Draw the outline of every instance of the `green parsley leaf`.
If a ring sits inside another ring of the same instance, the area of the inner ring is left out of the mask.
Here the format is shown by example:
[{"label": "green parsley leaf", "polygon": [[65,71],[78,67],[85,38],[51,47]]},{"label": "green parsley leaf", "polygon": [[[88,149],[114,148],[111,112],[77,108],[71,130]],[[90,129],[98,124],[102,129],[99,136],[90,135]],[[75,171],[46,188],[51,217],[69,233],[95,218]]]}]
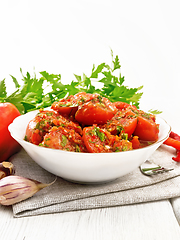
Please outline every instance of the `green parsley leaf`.
[{"label": "green parsley leaf", "polygon": [[13,80],[14,83],[16,88],[19,88],[20,86],[20,85],[17,80],[14,76],[10,75]]},{"label": "green parsley leaf", "polygon": [[5,79],[4,79],[0,81],[0,99],[4,100],[2,99],[5,98],[7,94],[6,90]]},{"label": "green parsley leaf", "polygon": [[104,133],[100,131],[101,130],[97,127],[94,128],[95,132],[95,136],[96,134],[102,142],[104,141],[106,137]]},{"label": "green parsley leaf", "polygon": [[67,143],[67,137],[64,135],[62,135],[62,139],[61,144],[62,147],[65,147]]},{"label": "green parsley leaf", "polygon": [[[112,61],[110,65],[103,62],[96,67],[93,65],[92,71],[89,77],[84,72],[82,76],[74,74],[75,80],[72,80],[70,84],[63,84],[61,81],[61,74],[51,74],[45,71],[40,72],[41,77],[37,78],[35,73],[32,77],[28,71],[24,76],[21,68],[20,71],[22,75],[22,79],[23,84],[19,84],[19,82],[14,76],[10,75],[15,86],[15,91],[11,94],[7,96],[6,85],[5,79],[0,82],[0,102],[10,102],[14,104],[19,110],[21,114],[23,114],[36,109],[43,108],[50,106],[52,103],[70,95],[73,95],[79,92],[98,93],[113,102],[116,101],[120,101],[129,103],[139,107],[139,102],[143,92],[139,92],[143,86],[136,88],[129,88],[124,85],[125,80],[124,76],[121,76],[120,69],[121,67],[118,55],[114,58],[112,49],[111,52]],[[96,83],[101,83],[102,87],[100,89],[96,87]]]},{"label": "green parsley leaf", "polygon": [[148,112],[155,115],[160,114],[163,112],[158,110],[153,110],[151,109],[149,110],[148,111]]},{"label": "green parsley leaf", "polygon": [[91,78],[98,78],[98,74],[102,72],[103,68],[105,67],[105,63],[103,63],[99,65],[98,66],[94,72],[95,65],[93,65],[92,73],[90,77]]}]

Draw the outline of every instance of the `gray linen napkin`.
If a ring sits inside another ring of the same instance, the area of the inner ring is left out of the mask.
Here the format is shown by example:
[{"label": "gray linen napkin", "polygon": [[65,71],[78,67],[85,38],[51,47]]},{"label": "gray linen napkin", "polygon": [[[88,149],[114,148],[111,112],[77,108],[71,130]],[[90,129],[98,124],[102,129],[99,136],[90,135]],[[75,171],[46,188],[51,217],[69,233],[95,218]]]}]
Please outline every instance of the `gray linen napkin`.
[{"label": "gray linen napkin", "polygon": [[[153,176],[153,177],[144,176],[138,168],[132,172],[114,181],[104,184],[89,185],[73,183],[67,181],[59,177],[58,177],[56,182],[52,185],[41,190],[32,197],[19,203],[13,205],[13,211],[14,217],[20,217],[37,215],[42,214],[64,212],[68,211],[81,210],[105,207],[117,206],[158,200],[171,198],[180,196],[180,190],[179,186],[180,182],[180,165],[172,160],[173,152],[163,145],[149,158],[158,164],[160,164],[166,167],[174,168],[174,170],[169,172]],[[11,158],[11,160],[15,166],[17,175],[36,180],[45,183],[50,183],[57,177],[38,166],[28,155],[23,149]]]}]

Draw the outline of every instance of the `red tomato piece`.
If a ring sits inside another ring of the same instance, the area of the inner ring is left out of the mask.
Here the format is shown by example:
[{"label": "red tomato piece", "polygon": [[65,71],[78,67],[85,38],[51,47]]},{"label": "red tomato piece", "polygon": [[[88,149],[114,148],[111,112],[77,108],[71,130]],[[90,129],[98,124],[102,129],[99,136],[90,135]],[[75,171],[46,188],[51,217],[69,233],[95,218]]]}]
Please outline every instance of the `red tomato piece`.
[{"label": "red tomato piece", "polygon": [[83,140],[86,147],[89,153],[94,153],[111,152],[113,152],[112,151],[111,147],[109,143],[110,143],[110,133],[107,131],[103,129],[101,129],[95,125],[94,126],[86,127],[83,130]]},{"label": "red tomato piece", "polygon": [[130,106],[130,104],[123,102],[115,102],[113,103],[116,108],[120,110],[124,109]]},{"label": "red tomato piece", "polygon": [[58,113],[54,111],[44,110],[40,109],[38,114],[35,117],[35,118],[30,121],[27,127],[26,131],[26,135],[25,139],[30,142],[37,145],[43,140],[43,136],[48,132],[53,125],[56,125],[52,122],[56,121],[56,120],[59,115]]},{"label": "red tomato piece", "polygon": [[59,149],[67,151],[80,152],[86,152],[86,149],[82,140],[81,136],[77,133],[71,129],[69,129],[59,126],[61,127],[53,127],[44,137],[43,141],[40,145],[44,147],[56,149]]},{"label": "red tomato piece", "polygon": [[155,122],[156,118],[154,114],[147,113],[142,110],[137,109],[139,110],[137,110],[139,116],[141,116],[149,120],[151,120]]},{"label": "red tomato piece", "polygon": [[115,141],[113,145],[113,152],[119,152],[132,150],[132,143],[126,140],[122,139],[121,140]]},{"label": "red tomato piece", "polygon": [[76,112],[78,108],[72,101],[73,96],[69,96],[69,97],[65,99],[61,99],[60,101],[56,102],[53,103],[51,107],[54,110],[63,115],[68,116],[75,114],[75,112]]},{"label": "red tomato piece", "polygon": [[132,144],[132,148],[134,149],[138,149],[142,146],[140,146],[140,142],[138,138],[138,136],[133,136],[132,140],[130,141]]},{"label": "red tomato piece", "polygon": [[151,141],[158,141],[159,125],[157,124],[151,119],[146,118],[142,116],[138,116],[138,119],[136,128],[133,134],[139,137],[140,140]]},{"label": "red tomato piece", "polygon": [[121,118],[119,121],[120,126],[122,126],[123,130],[121,131],[128,134],[128,138],[133,134],[135,129],[136,129],[137,123],[137,118]]},{"label": "red tomato piece", "polygon": [[0,162],[7,160],[12,155],[17,152],[21,149],[20,145],[12,138],[9,131],[8,130],[8,125],[12,123],[14,119],[20,115],[20,113],[16,107],[12,104],[7,102],[5,103],[0,103]]},{"label": "red tomato piece", "polygon": [[127,109],[122,111],[118,111],[113,118],[104,125],[104,129],[105,128],[112,133],[111,134],[115,135],[123,132],[128,134],[128,137],[130,137],[133,133],[136,127],[137,123],[137,117],[136,115],[131,109],[127,108]]},{"label": "red tomato piece", "polygon": [[135,111],[137,110],[137,107],[133,105],[129,104],[125,102],[115,102],[113,103],[116,108],[120,110],[126,110],[127,108],[131,109]]},{"label": "red tomato piece", "polygon": [[73,130],[78,133],[82,135],[82,130],[79,124],[71,121],[62,116],[58,113],[54,111],[40,110],[36,117],[30,121],[27,127],[26,132],[26,140],[34,144],[39,145],[43,140],[44,135],[49,132],[50,129],[54,126],[62,126]]},{"label": "red tomato piece", "polygon": [[80,92],[76,94],[75,93],[73,100],[73,101],[79,105],[85,104],[84,103],[89,101],[95,98],[96,96],[97,98],[99,94],[96,93],[94,94],[84,92]]},{"label": "red tomato piece", "polygon": [[80,92],[74,95],[71,95],[66,98],[62,99],[57,102],[54,102],[51,107],[54,110],[60,113],[61,114],[66,116],[75,115],[76,111],[78,110],[78,106],[82,105],[82,104],[87,102],[91,100],[96,96],[99,94],[93,94],[82,92]]},{"label": "red tomato piece", "polygon": [[84,125],[103,124],[104,124],[114,116],[117,111],[117,108],[106,98],[102,97],[99,95],[98,97],[94,98],[90,101],[84,104],[78,108],[78,110],[75,115],[75,119],[80,123]]},{"label": "red tomato piece", "polygon": [[30,121],[26,129],[26,135],[25,140],[26,140],[36,145],[39,145],[43,139],[43,136],[46,132],[42,130],[37,129],[37,127],[36,127],[39,122],[35,119],[34,119]]},{"label": "red tomato piece", "polygon": [[88,152],[95,153],[99,153],[116,152],[123,151],[132,150],[132,145],[129,141],[121,139],[120,137],[112,135],[106,130],[100,128],[95,125],[92,126],[83,128],[83,140]]}]

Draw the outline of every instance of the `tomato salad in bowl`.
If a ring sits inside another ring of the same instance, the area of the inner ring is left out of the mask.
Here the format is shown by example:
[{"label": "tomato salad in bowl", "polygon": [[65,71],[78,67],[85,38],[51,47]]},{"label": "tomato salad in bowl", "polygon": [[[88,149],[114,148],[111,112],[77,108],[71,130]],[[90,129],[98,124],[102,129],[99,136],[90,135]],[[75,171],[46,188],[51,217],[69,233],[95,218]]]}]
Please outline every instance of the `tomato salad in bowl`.
[{"label": "tomato salad in bowl", "polygon": [[122,102],[112,102],[106,98],[96,93],[94,94],[82,92],[72,95],[52,104],[50,109],[40,109],[36,116],[28,123],[25,136],[25,140],[33,144],[47,148],[56,149],[73,152],[92,153],[107,153],[127,151],[146,147],[154,143],[158,140],[159,128],[159,124],[157,124],[155,115],[147,113],[130,104]]},{"label": "tomato salad in bowl", "polygon": [[52,104],[50,108],[41,109],[29,112],[16,118],[8,127],[12,137],[20,144],[31,158],[41,167],[53,174],[69,181],[86,184],[99,184],[115,180],[135,170],[152,155],[157,148],[167,139],[172,128],[161,118],[138,109],[136,107],[123,102],[118,102],[112,103],[107,99],[97,94],[92,94],[81,92],[74,95],[70,96]]}]

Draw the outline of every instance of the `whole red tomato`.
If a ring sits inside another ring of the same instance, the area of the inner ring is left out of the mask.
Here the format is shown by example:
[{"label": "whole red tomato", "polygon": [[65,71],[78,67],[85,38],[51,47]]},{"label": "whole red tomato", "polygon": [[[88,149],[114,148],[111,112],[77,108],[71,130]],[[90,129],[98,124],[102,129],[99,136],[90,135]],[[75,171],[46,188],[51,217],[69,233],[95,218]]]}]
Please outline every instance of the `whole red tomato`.
[{"label": "whole red tomato", "polygon": [[7,160],[10,156],[19,151],[21,147],[20,146],[11,136],[8,129],[9,124],[18,116],[20,115],[20,113],[16,107],[13,104],[9,103],[0,103],[0,162]]}]

